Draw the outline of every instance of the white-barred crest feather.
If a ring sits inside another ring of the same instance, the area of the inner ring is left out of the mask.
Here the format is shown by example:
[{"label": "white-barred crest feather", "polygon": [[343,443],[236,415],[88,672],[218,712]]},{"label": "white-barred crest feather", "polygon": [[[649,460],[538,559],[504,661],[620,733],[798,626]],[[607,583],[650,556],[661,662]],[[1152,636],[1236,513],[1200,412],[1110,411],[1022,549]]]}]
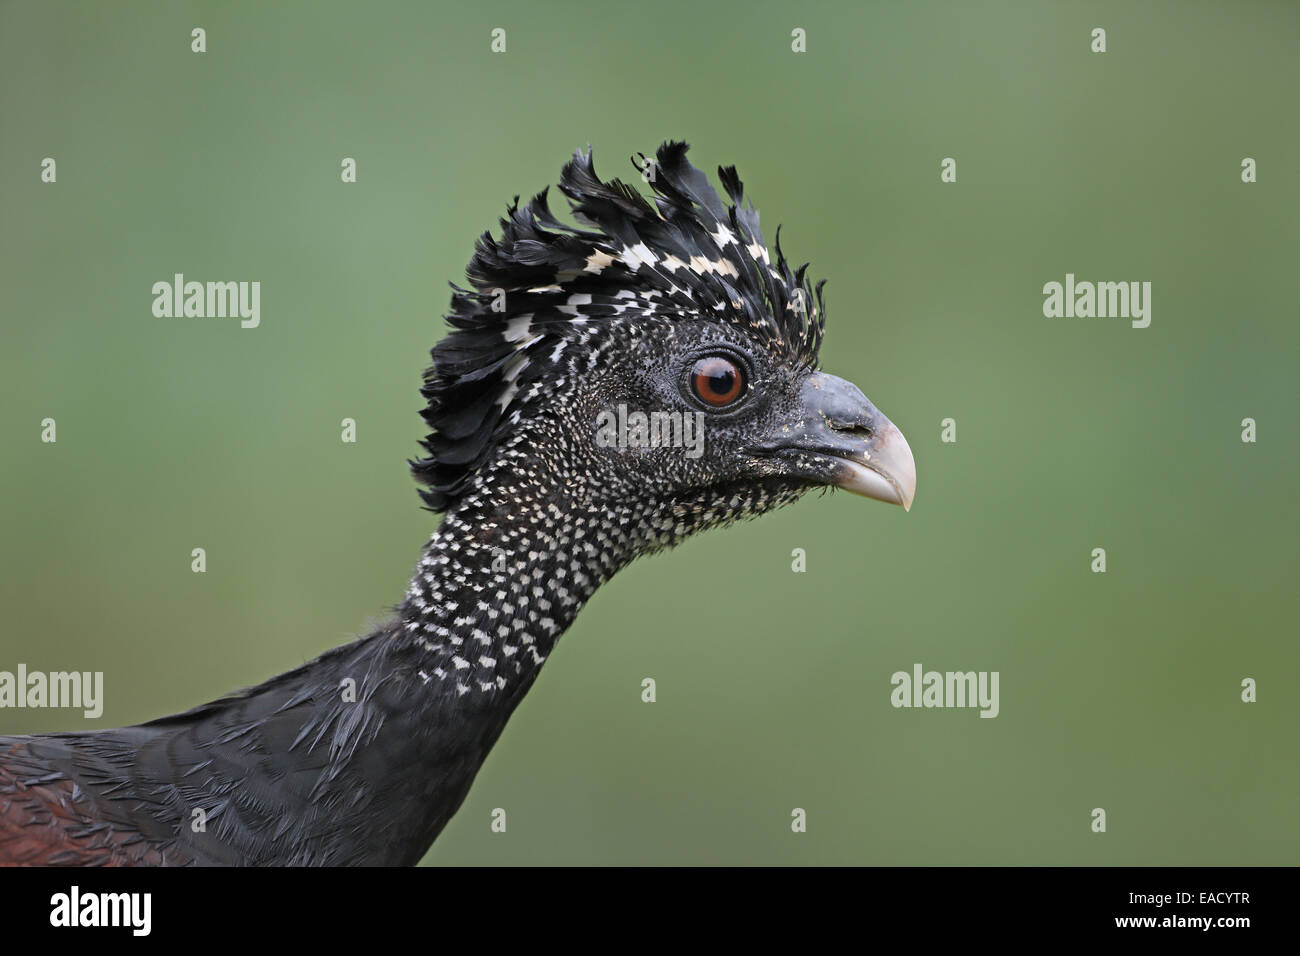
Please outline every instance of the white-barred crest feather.
[{"label": "white-barred crest feather", "polygon": [[577,227],[561,223],[549,209],[546,189],[521,208],[517,196],[500,223],[500,239],[483,232],[466,271],[472,290],[454,286],[448,322],[454,330],[434,347],[422,392],[428,403],[422,414],[431,431],[422,444],[428,456],[411,463],[415,476],[428,487],[420,492],[430,510],[443,511],[454,505],[506,432],[514,428],[530,404],[546,400],[546,382],[574,369],[577,357],[589,353],[610,324],[652,317],[676,321],[707,320],[735,325],[757,343],[793,365],[815,367],[824,329],[823,282],[811,287],[804,266],[792,271],[781,250],[778,228],[775,265],[770,260],[755,207],[744,204],[743,186],[733,166],[717,170],[730,202],[725,205],[705,174],[686,159],[687,143],[667,141],[652,160],[633,158],[637,170],[650,169],[651,198],[621,180],[601,181],[595,173],[591,150],[577,152],[562,170],[559,189],[568,198]]}]

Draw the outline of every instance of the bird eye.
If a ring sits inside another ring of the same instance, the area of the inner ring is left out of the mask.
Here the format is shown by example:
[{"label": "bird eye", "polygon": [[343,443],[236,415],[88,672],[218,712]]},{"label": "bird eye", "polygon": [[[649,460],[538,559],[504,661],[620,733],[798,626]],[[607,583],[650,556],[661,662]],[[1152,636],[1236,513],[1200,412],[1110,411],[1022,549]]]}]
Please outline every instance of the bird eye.
[{"label": "bird eye", "polygon": [[720,408],[733,404],[743,394],[745,383],[743,373],[736,363],[722,356],[711,356],[696,360],[690,375],[690,384],[695,396],[709,406]]}]

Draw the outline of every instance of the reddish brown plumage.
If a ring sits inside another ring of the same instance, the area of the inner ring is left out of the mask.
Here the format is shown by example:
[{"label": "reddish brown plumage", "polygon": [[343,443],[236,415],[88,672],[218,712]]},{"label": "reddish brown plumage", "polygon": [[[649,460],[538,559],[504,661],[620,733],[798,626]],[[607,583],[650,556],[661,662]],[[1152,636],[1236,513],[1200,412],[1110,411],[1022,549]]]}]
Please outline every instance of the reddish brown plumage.
[{"label": "reddish brown plumage", "polygon": [[153,846],[128,830],[116,828],[110,823],[96,819],[92,805],[73,783],[50,772],[50,768],[28,752],[26,743],[19,741],[0,752],[0,866],[91,866],[158,865],[162,857]]}]

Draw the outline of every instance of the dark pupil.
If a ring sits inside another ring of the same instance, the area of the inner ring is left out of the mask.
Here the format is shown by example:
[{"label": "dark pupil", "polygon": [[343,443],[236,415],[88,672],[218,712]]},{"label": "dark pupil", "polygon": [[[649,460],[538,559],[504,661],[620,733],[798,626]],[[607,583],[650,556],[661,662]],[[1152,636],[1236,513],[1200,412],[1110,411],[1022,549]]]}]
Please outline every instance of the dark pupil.
[{"label": "dark pupil", "polygon": [[717,395],[726,395],[731,391],[734,378],[733,372],[727,368],[715,366],[714,368],[707,371],[709,389]]}]

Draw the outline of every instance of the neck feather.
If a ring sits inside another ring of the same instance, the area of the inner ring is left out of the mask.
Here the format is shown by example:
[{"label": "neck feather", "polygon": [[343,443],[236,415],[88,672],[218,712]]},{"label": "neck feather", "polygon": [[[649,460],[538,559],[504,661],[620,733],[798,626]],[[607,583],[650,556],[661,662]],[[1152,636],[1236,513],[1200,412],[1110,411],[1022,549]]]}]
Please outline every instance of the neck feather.
[{"label": "neck feather", "polygon": [[521,507],[496,504],[486,494],[472,494],[449,513],[425,549],[400,610],[400,641],[417,655],[418,672],[423,683],[462,697],[506,698],[515,703],[530,686],[558,640],[596,589],[637,556],[666,548],[698,530],[729,521],[736,515],[760,513],[799,497],[804,488],[749,486],[735,489],[711,488],[668,502],[646,503],[633,494],[621,501],[565,495],[549,483],[550,493],[522,493],[512,484],[510,499],[527,503]]},{"label": "neck feather", "polygon": [[447,517],[427,545],[400,610],[401,640],[418,654],[421,681],[454,689],[455,694],[515,698],[529,687],[557,641],[598,587],[639,553],[668,543],[672,525],[628,506],[567,504],[533,497],[533,507],[509,512],[473,495]]}]

